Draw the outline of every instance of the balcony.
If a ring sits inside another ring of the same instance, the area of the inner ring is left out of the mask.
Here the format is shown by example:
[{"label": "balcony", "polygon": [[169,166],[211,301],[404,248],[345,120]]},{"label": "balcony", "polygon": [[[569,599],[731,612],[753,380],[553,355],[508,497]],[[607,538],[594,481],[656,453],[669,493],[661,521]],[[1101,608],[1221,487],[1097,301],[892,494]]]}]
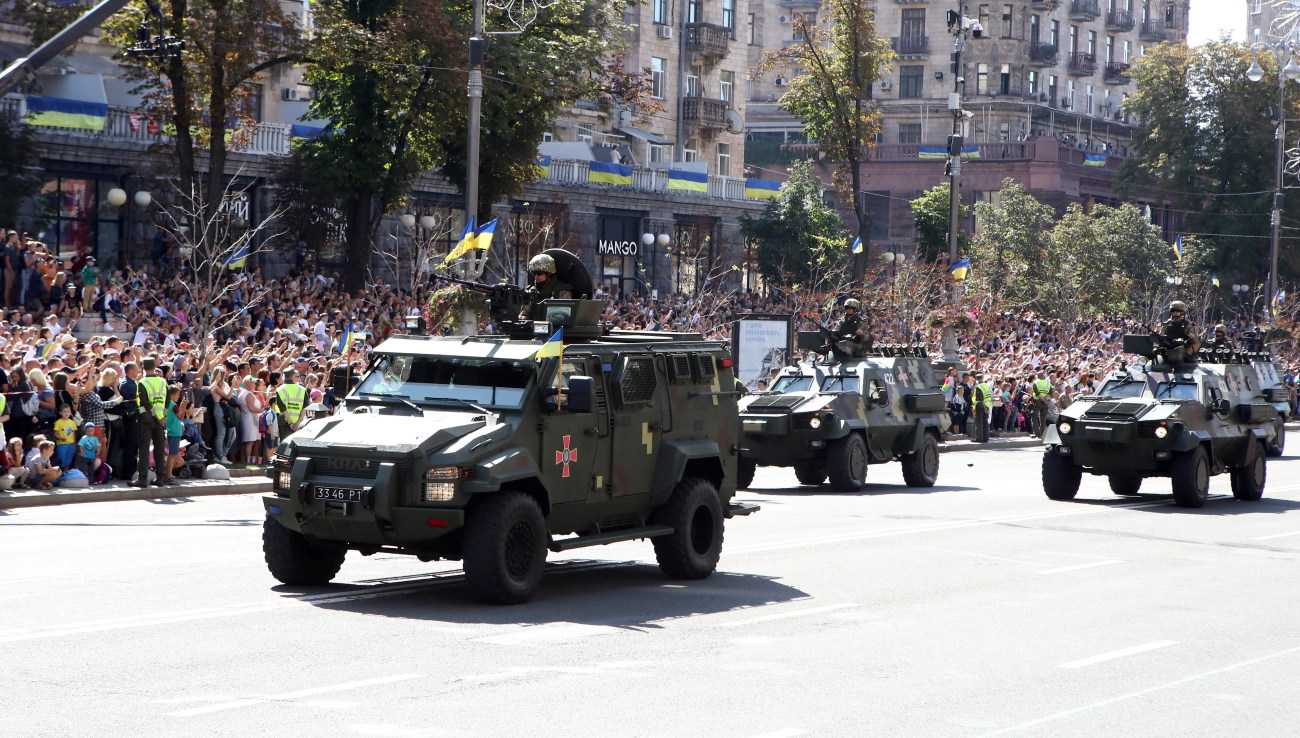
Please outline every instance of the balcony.
[{"label": "balcony", "polygon": [[1089,21],[1094,20],[1100,16],[1101,12],[1097,0],[1072,0],[1070,10],[1070,19],[1076,21]]},{"label": "balcony", "polygon": [[1070,56],[1068,64],[1068,73],[1077,76],[1092,76],[1096,71],[1096,59],[1095,54],[1084,52],[1072,52]]},{"label": "balcony", "polygon": [[891,38],[893,49],[899,57],[915,57],[928,55],[930,53],[928,40],[928,36],[908,36],[906,37],[895,37]]},{"label": "balcony", "polygon": [[682,101],[682,119],[688,125],[703,129],[712,129],[721,130],[727,127],[726,115],[731,106],[725,100],[700,97],[684,97]]},{"label": "balcony", "polygon": [[1131,31],[1135,26],[1135,20],[1133,16],[1129,11],[1120,9],[1114,9],[1107,12],[1106,27],[1108,31],[1123,32]]},{"label": "balcony", "polygon": [[1055,45],[1043,43],[1035,43],[1031,45],[1029,52],[1029,61],[1031,65],[1043,67],[1048,66],[1054,66],[1057,62],[1059,52]]},{"label": "balcony", "polygon": [[1130,83],[1131,79],[1128,75],[1130,67],[1129,63],[1111,62],[1106,64],[1104,71],[1104,82],[1107,84],[1126,84]]},{"label": "balcony", "polygon": [[1141,41],[1160,42],[1166,40],[1167,36],[1165,24],[1163,21],[1158,21],[1150,20],[1143,23],[1140,32],[1140,37]]},{"label": "balcony", "polygon": [[715,60],[719,60],[727,56],[732,33],[730,28],[719,25],[704,23],[694,23],[686,25],[685,34],[686,52],[689,56]]},{"label": "balcony", "polygon": [[1032,0],[1031,6],[1034,10],[1049,11],[1055,10],[1059,4],[1058,0]]}]

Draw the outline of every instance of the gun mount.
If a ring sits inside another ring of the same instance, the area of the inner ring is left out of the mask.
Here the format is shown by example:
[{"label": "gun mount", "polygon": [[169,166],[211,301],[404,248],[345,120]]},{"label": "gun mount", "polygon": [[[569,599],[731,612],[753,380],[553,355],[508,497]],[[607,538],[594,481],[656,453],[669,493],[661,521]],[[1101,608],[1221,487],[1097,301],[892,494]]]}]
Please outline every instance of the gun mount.
[{"label": "gun mount", "polygon": [[556,260],[556,278],[572,287],[572,298],[536,300],[537,292],[527,288],[503,282],[495,285],[470,281],[437,274],[436,279],[460,285],[486,295],[492,320],[500,332],[512,338],[523,339],[532,338],[536,331],[535,321],[547,321],[554,325],[564,327],[566,341],[596,338],[604,332],[599,323],[603,305],[590,300],[592,285],[590,274],[574,254],[561,249],[549,249],[542,252]]}]

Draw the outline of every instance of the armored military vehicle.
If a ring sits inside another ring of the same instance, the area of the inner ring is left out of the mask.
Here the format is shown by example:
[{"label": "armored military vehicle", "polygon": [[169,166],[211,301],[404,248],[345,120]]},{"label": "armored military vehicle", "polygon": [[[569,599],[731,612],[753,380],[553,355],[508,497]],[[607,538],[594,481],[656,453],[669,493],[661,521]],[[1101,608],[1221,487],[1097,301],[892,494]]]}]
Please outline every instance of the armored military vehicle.
[{"label": "armored military vehicle", "polygon": [[[853,492],[864,488],[868,466],[900,460],[908,487],[930,487],[936,482],[939,468],[938,435],[947,425],[944,397],[923,346],[880,345],[865,349],[845,340],[827,350],[824,359],[811,360],[782,370],[768,391],[750,394],[741,399],[742,457],[741,487],[749,487],[757,465],[792,467],[800,484],[817,486],[829,477],[833,489]],[[822,345],[819,332],[799,332],[799,347],[816,351]]]},{"label": "armored military vehicle", "polygon": [[1260,366],[1270,366],[1267,355],[1229,350],[1202,350],[1182,363],[1168,363],[1159,352],[1156,337],[1143,335],[1124,336],[1123,351],[1144,356],[1149,362],[1110,373],[1096,395],[1080,397],[1061,413],[1057,423],[1046,428],[1042,476],[1045,493],[1050,499],[1067,500],[1075,498],[1084,472],[1108,477],[1112,491],[1123,496],[1137,494],[1145,477],[1170,477],[1175,504],[1196,509],[1206,503],[1210,476],[1229,472],[1234,498],[1250,501],[1261,499],[1265,485],[1267,447],[1276,431],[1277,411],[1261,383]]},{"label": "armored military vehicle", "polygon": [[509,285],[488,287],[493,314],[506,336],[444,337],[399,334],[376,346],[369,369],[332,417],[314,420],[282,443],[273,462],[273,494],[265,498],[264,553],[272,575],[288,584],[325,584],[337,574],[347,551],[404,553],[426,560],[462,560],[467,584],[481,599],[506,604],[527,601],[539,586],[547,553],[634,539],[651,538],[660,568],[671,577],[691,579],[710,576],[720,557],[725,519],[758,509],[733,502],[738,458],[737,396],[727,344],[694,334],[612,330],[598,321],[605,303],[590,300],[590,277],[571,253],[548,249],[578,299],[544,300],[530,308],[532,320],[519,320],[518,309],[529,310],[528,297]]}]

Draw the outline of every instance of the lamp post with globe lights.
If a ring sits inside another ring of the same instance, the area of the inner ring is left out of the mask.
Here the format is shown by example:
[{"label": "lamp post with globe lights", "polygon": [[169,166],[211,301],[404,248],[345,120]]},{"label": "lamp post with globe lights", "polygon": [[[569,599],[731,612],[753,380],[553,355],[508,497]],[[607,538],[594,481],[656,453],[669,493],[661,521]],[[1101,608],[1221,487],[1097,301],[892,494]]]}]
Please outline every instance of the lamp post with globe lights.
[{"label": "lamp post with globe lights", "polygon": [[1265,50],[1272,52],[1278,64],[1278,102],[1275,132],[1275,176],[1271,218],[1270,262],[1267,280],[1267,295],[1270,300],[1277,292],[1277,265],[1280,242],[1282,209],[1284,201],[1283,185],[1286,129],[1286,80],[1300,81],[1300,65],[1295,58],[1300,49],[1295,39],[1291,38],[1274,43],[1257,42],[1251,45],[1252,61],[1246,73],[1247,78],[1254,83],[1264,80],[1265,72],[1259,63],[1258,54]]},{"label": "lamp post with globe lights", "polygon": [[[106,198],[110,206],[122,209],[128,202],[127,191],[121,187],[112,187],[106,194]],[[134,223],[133,213],[130,207],[126,207],[125,213],[125,228],[126,232],[125,245],[128,259],[133,249],[134,239],[132,235]],[[134,193],[132,200],[136,206],[143,208],[148,207],[152,202],[152,194],[146,190],[139,190]]]}]

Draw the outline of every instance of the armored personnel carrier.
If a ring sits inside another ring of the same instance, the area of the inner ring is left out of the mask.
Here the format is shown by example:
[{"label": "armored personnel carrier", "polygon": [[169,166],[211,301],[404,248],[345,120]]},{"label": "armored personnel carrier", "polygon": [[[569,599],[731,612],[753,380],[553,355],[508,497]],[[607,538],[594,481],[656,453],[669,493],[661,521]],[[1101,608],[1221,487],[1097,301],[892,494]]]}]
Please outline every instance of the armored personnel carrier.
[{"label": "armored personnel carrier", "polygon": [[1229,350],[1202,350],[1185,363],[1165,363],[1154,336],[1126,335],[1122,350],[1147,357],[1148,363],[1110,373],[1096,395],[1077,398],[1046,431],[1042,476],[1046,496],[1059,501],[1075,498],[1084,472],[1108,477],[1112,491],[1123,496],[1137,494],[1145,477],[1170,477],[1175,504],[1185,507],[1200,508],[1207,500],[1210,477],[1228,472],[1234,497],[1249,501],[1261,499],[1265,485],[1267,448],[1279,428],[1278,412],[1261,382],[1260,366],[1270,366],[1267,355]]},{"label": "armored personnel carrier", "polygon": [[[782,369],[769,391],[750,394],[741,399],[742,458],[741,487],[749,487],[757,465],[792,467],[800,484],[817,486],[828,478],[834,490],[855,491],[864,488],[868,466],[900,460],[908,487],[930,487],[936,482],[939,468],[938,440],[948,422],[943,395],[923,347],[892,345],[863,348],[841,341],[826,352],[825,358]],[[799,347],[816,351],[822,344],[819,332],[799,332]]]},{"label": "armored personnel carrier", "polygon": [[[333,416],[313,421],[281,443],[272,467],[274,492],[265,498],[264,553],[270,572],[283,583],[324,584],[337,574],[348,551],[407,553],[423,560],[462,560],[467,584],[482,599],[505,604],[527,601],[539,586],[547,553],[641,538],[652,540],[660,568],[672,578],[707,578],[719,563],[725,519],[755,511],[758,507],[733,503],[738,463],[737,399],[728,345],[693,334],[612,330],[598,321],[605,304],[590,300],[591,279],[572,253],[548,250],[577,299],[545,300],[534,306],[518,287],[486,286],[495,320],[507,335],[466,337],[395,335],[375,348],[369,369]],[[519,320],[522,308],[535,319]]]}]

